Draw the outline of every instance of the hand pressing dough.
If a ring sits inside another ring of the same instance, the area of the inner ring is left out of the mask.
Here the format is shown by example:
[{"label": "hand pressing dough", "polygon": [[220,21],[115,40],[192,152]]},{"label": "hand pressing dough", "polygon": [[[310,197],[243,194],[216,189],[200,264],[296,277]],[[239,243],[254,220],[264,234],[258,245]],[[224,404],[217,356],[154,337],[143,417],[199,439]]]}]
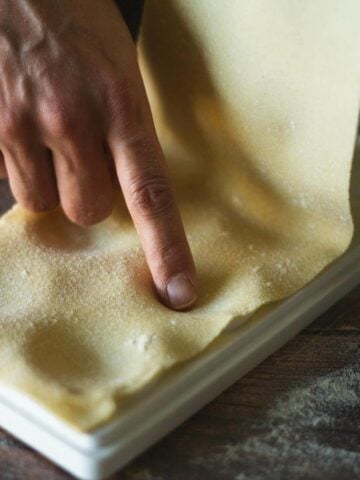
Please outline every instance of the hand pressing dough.
[{"label": "hand pressing dough", "polygon": [[60,210],[45,214],[32,214],[16,206],[0,220],[0,381],[22,390],[79,429],[89,430],[121,410],[121,402],[174,364],[190,359],[207,347],[233,318],[247,315],[265,303],[280,299],[298,290],[348,247],[353,232],[349,204],[349,178],[359,102],[360,3],[356,0],[297,0],[220,2],[216,0],[147,1],[141,40],[141,63],[160,138],[170,166],[186,228],[199,273],[200,296],[196,310],[175,314],[157,302],[138,238],[120,197],[112,216],[97,226],[85,229],[71,224]]}]

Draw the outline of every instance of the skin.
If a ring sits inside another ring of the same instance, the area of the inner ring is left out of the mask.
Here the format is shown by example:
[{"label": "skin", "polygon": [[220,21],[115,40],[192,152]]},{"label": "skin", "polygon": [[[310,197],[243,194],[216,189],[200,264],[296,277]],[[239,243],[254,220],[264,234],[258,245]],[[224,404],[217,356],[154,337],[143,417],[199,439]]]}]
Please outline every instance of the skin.
[{"label": "skin", "polygon": [[54,209],[60,203],[65,213],[72,222],[86,227],[105,219],[111,212],[114,200],[114,189],[120,185],[129,211],[142,242],[148,264],[159,296],[167,306],[180,310],[192,307],[196,297],[195,268],[174,196],[164,158],[155,131],[151,113],[136,59],[136,51],[126,26],[113,0],[0,0],[0,176],[8,177],[14,197],[23,207],[37,212]]}]

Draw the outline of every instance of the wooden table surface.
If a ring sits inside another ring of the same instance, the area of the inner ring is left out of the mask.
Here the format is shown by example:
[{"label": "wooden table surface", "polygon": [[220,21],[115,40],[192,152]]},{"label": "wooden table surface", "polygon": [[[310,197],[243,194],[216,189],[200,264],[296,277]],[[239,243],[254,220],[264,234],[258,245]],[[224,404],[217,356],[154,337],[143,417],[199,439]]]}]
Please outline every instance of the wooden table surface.
[{"label": "wooden table surface", "polygon": [[[132,463],[121,472],[113,476],[111,480],[241,480],[316,479],[337,480],[360,479],[360,286],[324,314],[304,331],[171,434]],[[0,480],[64,480],[73,478],[0,429]],[[0,182],[0,210],[11,204],[6,184]]]}]

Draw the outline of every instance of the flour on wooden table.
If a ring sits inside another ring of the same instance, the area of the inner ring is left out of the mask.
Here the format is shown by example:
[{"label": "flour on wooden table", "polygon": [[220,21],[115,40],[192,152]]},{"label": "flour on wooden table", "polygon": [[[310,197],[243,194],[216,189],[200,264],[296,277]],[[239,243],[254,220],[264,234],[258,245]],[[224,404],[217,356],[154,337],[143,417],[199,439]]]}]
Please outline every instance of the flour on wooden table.
[{"label": "flour on wooden table", "polygon": [[[337,472],[342,472],[344,478],[360,478],[360,449],[355,439],[354,449],[348,450],[342,448],[341,439],[336,446],[337,438],[329,446],[326,440],[332,432],[339,431],[339,425],[352,416],[352,429],[358,433],[360,429],[360,364],[355,364],[350,367],[339,370],[314,381],[295,388],[281,398],[267,413],[265,419],[259,420],[255,427],[259,433],[248,438],[243,442],[233,443],[220,447],[207,455],[194,458],[192,463],[203,467],[211,471],[215,470],[223,473],[223,478],[231,478],[235,480],[263,480],[269,478],[269,471],[272,479],[286,478],[290,473],[297,478],[313,478],[314,466],[322,477],[335,478],[334,465],[337,465]],[[325,431],[327,437],[320,438]],[[308,441],[303,442],[304,436]]]}]

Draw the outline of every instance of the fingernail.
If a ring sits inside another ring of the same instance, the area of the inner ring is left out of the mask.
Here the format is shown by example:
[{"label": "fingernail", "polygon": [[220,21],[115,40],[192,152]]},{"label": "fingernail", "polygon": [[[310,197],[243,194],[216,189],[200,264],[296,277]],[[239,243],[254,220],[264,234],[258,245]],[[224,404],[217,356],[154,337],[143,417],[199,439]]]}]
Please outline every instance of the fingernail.
[{"label": "fingernail", "polygon": [[184,309],[192,305],[195,301],[197,296],[195,286],[188,277],[184,274],[180,273],[175,275],[170,278],[167,284],[167,292],[168,300],[172,308],[179,310]]}]

